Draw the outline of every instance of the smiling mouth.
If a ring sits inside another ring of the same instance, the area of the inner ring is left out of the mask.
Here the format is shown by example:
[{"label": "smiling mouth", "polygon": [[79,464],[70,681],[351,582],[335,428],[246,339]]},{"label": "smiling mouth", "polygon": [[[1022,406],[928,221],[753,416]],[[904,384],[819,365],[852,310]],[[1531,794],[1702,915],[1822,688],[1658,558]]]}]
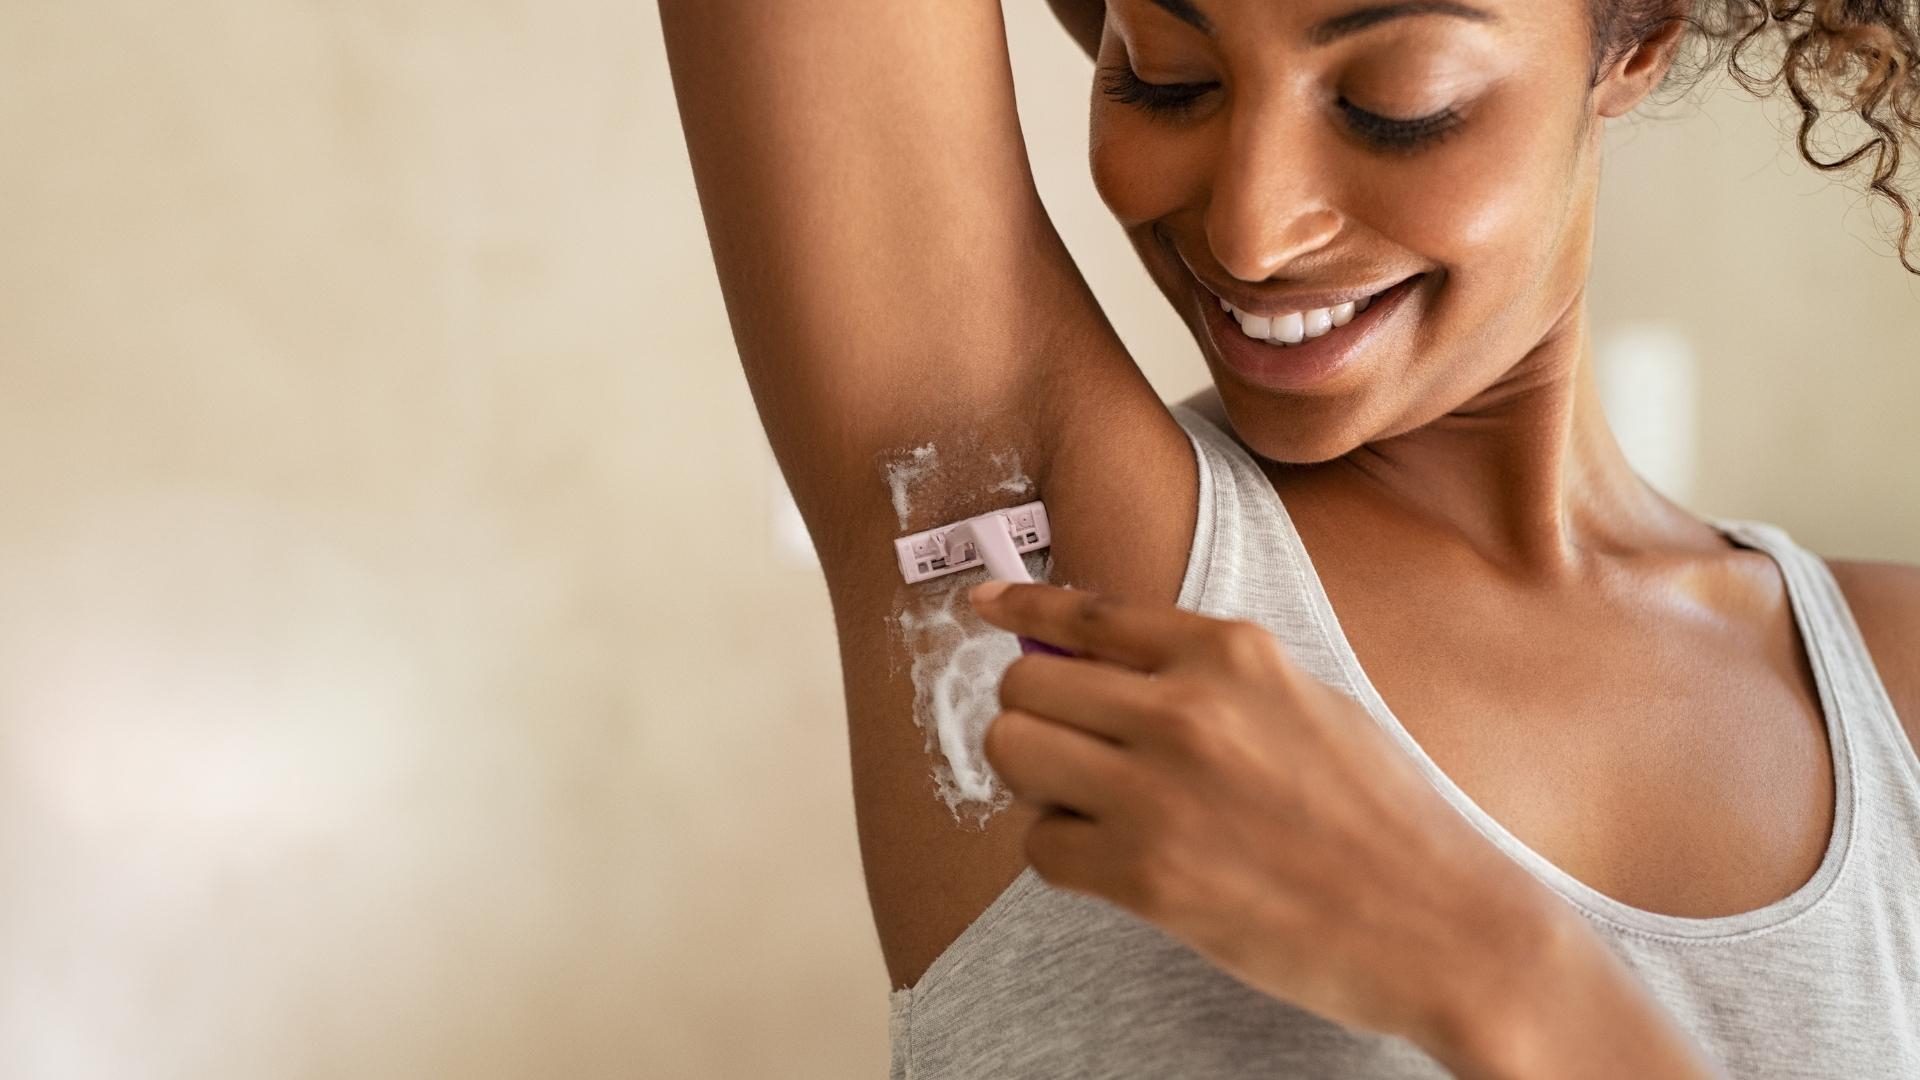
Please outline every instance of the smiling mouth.
[{"label": "smiling mouth", "polygon": [[[1271,391],[1308,392],[1333,384],[1341,373],[1358,365],[1386,328],[1400,321],[1399,315],[1429,273],[1422,271],[1379,291],[1328,307],[1264,317],[1240,311],[1193,278],[1194,293],[1201,306],[1202,326],[1218,360],[1242,380]],[[1330,299],[1340,293],[1322,293]]]},{"label": "smiling mouth", "polygon": [[1293,347],[1324,336],[1349,323],[1358,315],[1365,312],[1376,299],[1410,279],[1402,280],[1375,293],[1336,305],[1271,316],[1255,315],[1241,310],[1223,298],[1214,296],[1222,311],[1230,315],[1243,334],[1248,338],[1283,348]]}]

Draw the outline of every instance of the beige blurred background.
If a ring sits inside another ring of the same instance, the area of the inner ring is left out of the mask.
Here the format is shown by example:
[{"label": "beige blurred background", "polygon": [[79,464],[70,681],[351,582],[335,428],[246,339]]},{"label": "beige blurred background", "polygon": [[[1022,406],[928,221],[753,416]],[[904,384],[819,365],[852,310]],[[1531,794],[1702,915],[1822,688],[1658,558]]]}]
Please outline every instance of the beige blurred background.
[{"label": "beige blurred background", "polygon": [[[788,508],[730,347],[651,3],[446,0],[21,3],[0,6],[0,1074],[10,1078],[851,1077],[884,1075],[886,979],[869,920],[852,823],[837,657],[826,594]],[[1800,167],[1762,108],[1726,94],[1677,120],[1623,126],[1606,186],[1592,297],[1618,421],[1650,475],[1704,512],[1771,520],[1823,554],[1919,559],[1920,289],[1890,259],[1861,197]],[[1084,166],[1088,64],[1035,2],[1008,5],[1023,117],[1048,207],[1158,389],[1176,399],[1205,383],[1206,370],[1093,193]]]}]

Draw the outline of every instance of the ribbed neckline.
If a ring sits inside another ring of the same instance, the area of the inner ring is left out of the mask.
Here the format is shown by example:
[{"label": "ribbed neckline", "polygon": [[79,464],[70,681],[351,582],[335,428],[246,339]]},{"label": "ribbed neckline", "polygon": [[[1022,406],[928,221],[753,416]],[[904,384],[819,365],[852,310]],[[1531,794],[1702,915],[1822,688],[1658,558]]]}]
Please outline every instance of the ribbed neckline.
[{"label": "ribbed neckline", "polygon": [[[1817,592],[1790,536],[1766,523],[1707,517],[1703,519],[1732,542],[1768,555],[1783,576],[1801,643],[1817,682],[1833,772],[1835,800],[1833,821],[1823,858],[1813,875],[1792,893],[1762,907],[1726,916],[1696,918],[1660,913],[1628,905],[1585,884],[1531,848],[1485,811],[1439,767],[1395,716],[1358,660],[1301,538],[1277,491],[1246,449],[1206,417],[1187,407],[1177,407],[1207,429],[1222,452],[1238,456],[1259,480],[1258,505],[1265,507],[1286,547],[1280,556],[1292,560],[1326,645],[1347,682],[1349,694],[1362,704],[1451,804],[1495,844],[1593,920],[1622,934],[1686,943],[1712,943],[1739,940],[1774,931],[1807,914],[1834,888],[1853,845],[1857,778],[1845,714],[1837,687],[1839,662],[1833,642],[1820,633],[1812,615]],[[1211,532],[1205,538],[1209,557],[1212,552]]]}]

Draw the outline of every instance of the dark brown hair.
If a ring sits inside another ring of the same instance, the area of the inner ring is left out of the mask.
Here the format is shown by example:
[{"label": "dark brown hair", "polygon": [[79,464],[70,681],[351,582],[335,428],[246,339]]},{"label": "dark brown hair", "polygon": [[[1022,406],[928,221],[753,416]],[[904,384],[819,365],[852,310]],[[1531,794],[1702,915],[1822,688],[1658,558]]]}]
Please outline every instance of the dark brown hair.
[{"label": "dark brown hair", "polygon": [[[1911,246],[1915,230],[1912,177],[1902,175],[1920,156],[1920,0],[1592,0],[1595,84],[1612,63],[1661,29],[1676,22],[1687,24],[1682,53],[1668,74],[1668,85],[1689,81],[1724,59],[1733,78],[1753,95],[1766,98],[1784,86],[1800,112],[1797,140],[1800,155],[1814,168],[1827,172],[1862,170],[1870,192],[1892,205],[1899,215],[1897,254],[1907,271],[1920,274]],[[1778,66],[1756,70],[1752,52],[1770,43]],[[1837,136],[1843,149],[1824,155],[1815,145],[1817,131],[1822,142]],[[1831,118],[1844,118],[1845,123],[1820,123]]]}]

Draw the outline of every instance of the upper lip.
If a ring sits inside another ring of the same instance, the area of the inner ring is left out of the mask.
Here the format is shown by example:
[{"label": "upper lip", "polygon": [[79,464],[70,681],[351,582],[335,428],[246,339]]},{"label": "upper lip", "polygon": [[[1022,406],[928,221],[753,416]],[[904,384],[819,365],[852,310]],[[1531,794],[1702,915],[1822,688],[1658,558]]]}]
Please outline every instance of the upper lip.
[{"label": "upper lip", "polygon": [[1194,275],[1202,286],[1217,297],[1225,300],[1243,314],[1271,318],[1318,309],[1331,308],[1345,303],[1358,301],[1385,291],[1414,275],[1406,275],[1368,285],[1311,291],[1297,291],[1257,296],[1236,290],[1217,287]]}]

